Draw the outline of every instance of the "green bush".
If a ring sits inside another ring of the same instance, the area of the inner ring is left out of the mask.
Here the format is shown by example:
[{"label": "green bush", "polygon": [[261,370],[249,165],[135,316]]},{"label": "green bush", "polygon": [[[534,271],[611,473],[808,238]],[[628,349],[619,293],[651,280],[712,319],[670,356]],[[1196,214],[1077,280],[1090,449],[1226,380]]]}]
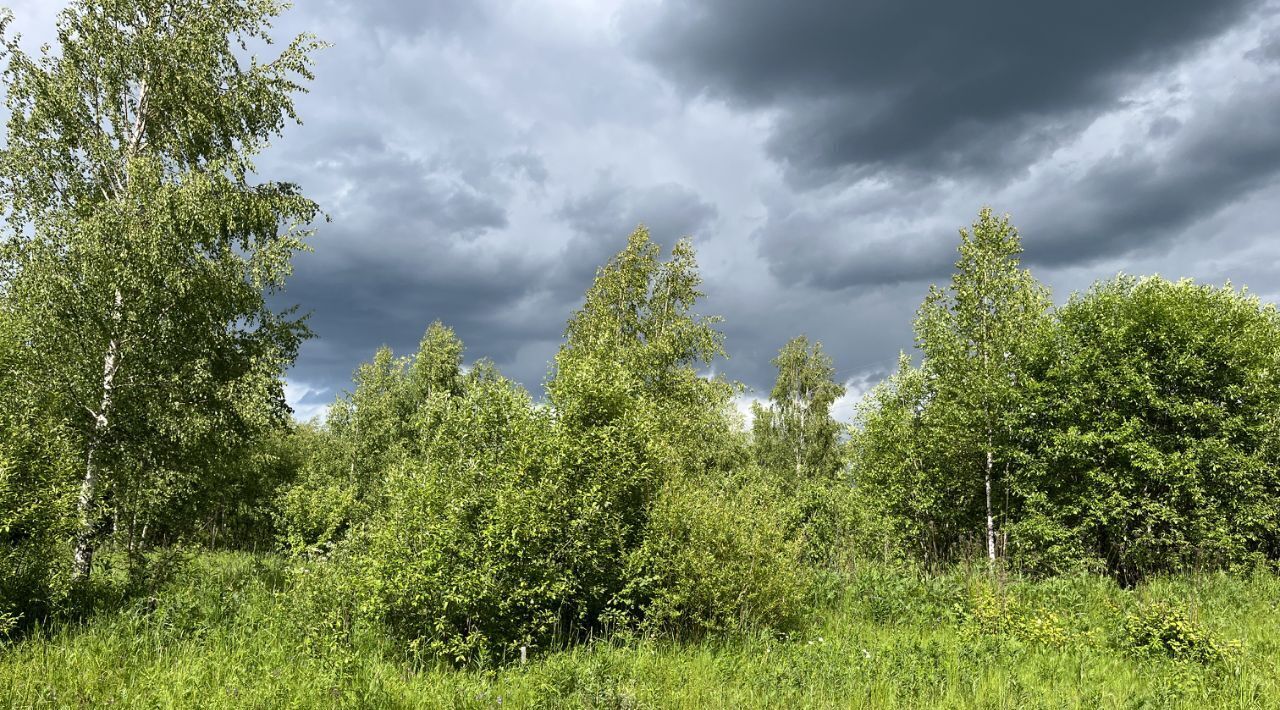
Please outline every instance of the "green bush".
[{"label": "green bush", "polygon": [[1011,551],[1034,569],[1056,572],[1080,563],[1103,568],[1129,584],[1152,573],[1195,567],[1219,567],[1280,554],[1280,384],[1280,312],[1242,291],[1153,278],[1122,277],[1096,286],[1058,312],[1056,334],[1030,390],[1036,395],[1025,416],[1027,463],[1012,473],[1014,499],[1023,501],[1010,529]]},{"label": "green bush", "polygon": [[423,432],[425,456],[394,469],[388,478],[386,506],[374,515],[367,528],[353,543],[358,566],[368,577],[369,610],[415,653],[460,661],[486,659],[511,653],[521,645],[543,646],[573,621],[580,608],[580,582],[575,577],[574,543],[580,532],[568,514],[569,498],[559,468],[554,465],[554,428],[546,413],[535,408],[525,392],[511,382],[493,377],[476,377],[464,396],[440,401],[433,428]]},{"label": "green bush", "polygon": [[59,607],[70,591],[71,544],[76,524],[74,475],[68,467],[73,458],[62,433],[54,426],[31,417],[28,412],[9,410],[0,413],[0,616],[8,630],[38,620]]},{"label": "green bush", "polygon": [[1236,657],[1239,651],[1239,642],[1224,642],[1218,639],[1202,625],[1193,620],[1185,610],[1165,602],[1156,601],[1138,604],[1123,615],[1120,626],[1120,645],[1123,650],[1138,658],[1168,658],[1205,664],[1229,661]]},{"label": "green bush", "polygon": [[777,488],[753,482],[746,485],[673,484],[663,490],[651,511],[643,542],[631,557],[625,597],[642,600],[642,629],[678,637],[749,628],[763,628],[780,632],[796,631],[812,609],[814,571],[806,562],[804,539],[790,536],[788,528],[778,522],[785,514],[778,502]]},{"label": "green bush", "polygon": [[301,462],[294,480],[280,490],[275,506],[275,525],[286,549],[314,554],[329,550],[336,542],[344,538],[352,522],[365,519],[367,508],[343,443],[326,430],[302,424],[294,434],[296,445],[304,450],[299,452]]}]

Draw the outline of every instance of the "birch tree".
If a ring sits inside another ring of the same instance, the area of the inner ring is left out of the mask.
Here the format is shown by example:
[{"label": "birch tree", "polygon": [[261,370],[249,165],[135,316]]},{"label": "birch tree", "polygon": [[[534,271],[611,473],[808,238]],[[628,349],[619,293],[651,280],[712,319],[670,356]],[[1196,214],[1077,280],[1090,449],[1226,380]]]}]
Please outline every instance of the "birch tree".
[{"label": "birch tree", "polygon": [[1011,436],[1010,421],[1025,378],[1024,352],[1048,321],[1048,291],[1020,266],[1021,240],[1009,217],[996,217],[990,208],[983,208],[971,229],[962,229],[956,270],[948,288],[932,287],[916,319],[917,345],[925,356],[924,368],[935,399],[929,403],[939,427],[937,434],[949,438],[954,446],[955,475],[967,476],[970,466],[977,468],[975,480],[980,480],[985,524],[984,534],[987,557],[993,562],[997,556],[996,492],[1002,469],[1011,463],[1003,453]]},{"label": "birch tree", "polygon": [[839,447],[839,425],[831,416],[831,407],[844,392],[844,387],[834,380],[835,371],[830,357],[824,353],[820,342],[810,344],[807,338],[801,335],[788,342],[773,361],[778,370],[778,376],[771,393],[768,407],[753,405],[753,437],[757,460],[764,468],[787,472],[787,477],[796,485],[808,479],[828,480],[835,477],[841,466]]},{"label": "birch tree", "polygon": [[6,145],[0,155],[0,206],[8,218],[1,245],[8,298],[26,325],[24,377],[37,390],[57,390],[76,409],[66,417],[80,445],[80,472],[74,566],[77,578],[89,575],[98,527],[109,495],[116,526],[127,525],[131,542],[145,531],[147,508],[183,487],[183,476],[287,413],[279,377],[307,332],[300,319],[268,308],[264,295],[282,285],[318,208],[291,183],[257,182],[252,158],[295,117],[293,97],[311,77],[311,54],[320,44],[308,34],[295,38],[270,62],[249,57],[249,44],[271,44],[270,22],[285,6],[275,0],[78,0],[58,16],[57,45],[28,56],[13,35],[3,41],[9,119]]}]

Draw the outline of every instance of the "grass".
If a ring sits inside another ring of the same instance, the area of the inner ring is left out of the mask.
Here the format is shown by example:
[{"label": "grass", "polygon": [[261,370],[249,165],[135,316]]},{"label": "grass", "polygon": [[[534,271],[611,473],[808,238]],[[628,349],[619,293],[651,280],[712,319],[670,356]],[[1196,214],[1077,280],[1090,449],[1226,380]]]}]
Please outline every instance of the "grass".
[{"label": "grass", "polygon": [[1269,574],[1184,576],[1155,580],[1135,590],[1122,590],[1105,579],[1083,576],[1032,582],[994,580],[980,570],[929,576],[912,570],[867,565],[835,583],[808,631],[791,639],[749,633],[682,644],[660,639],[610,639],[498,669],[413,668],[373,632],[358,633],[351,647],[309,648],[299,629],[285,565],[278,557],[208,552],[196,558],[156,594],[118,603],[82,621],[39,629],[0,651],[0,705],[11,707],[734,707],[1233,708],[1280,707],[1280,614],[1280,578]]}]

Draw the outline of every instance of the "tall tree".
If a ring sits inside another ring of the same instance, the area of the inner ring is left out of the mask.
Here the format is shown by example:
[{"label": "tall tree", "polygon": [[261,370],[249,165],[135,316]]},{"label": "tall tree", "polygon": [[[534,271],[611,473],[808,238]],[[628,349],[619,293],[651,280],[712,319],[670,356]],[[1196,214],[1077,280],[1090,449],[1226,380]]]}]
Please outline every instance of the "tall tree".
[{"label": "tall tree", "polygon": [[1021,240],[1009,217],[996,217],[989,207],[983,208],[971,229],[961,231],[960,257],[948,289],[932,286],[916,320],[917,345],[925,356],[924,366],[936,398],[930,405],[946,433],[957,445],[956,464],[962,467],[978,462],[982,480],[986,551],[990,560],[995,561],[997,554],[994,490],[999,464],[1009,465],[1006,454],[1011,436],[1011,419],[1024,385],[1027,349],[1048,321],[1048,291],[1020,266]]},{"label": "tall tree", "polygon": [[293,97],[311,77],[311,53],[321,45],[309,35],[298,36],[271,62],[246,57],[249,42],[270,43],[269,24],[286,6],[276,0],[78,0],[58,16],[58,50],[47,47],[34,59],[21,50],[16,35],[3,39],[9,130],[0,161],[0,207],[8,217],[1,252],[11,307],[23,314],[27,360],[20,368],[36,389],[57,390],[76,408],[72,426],[80,443],[79,526],[73,564],[78,577],[88,575],[105,491],[135,519],[157,492],[169,489],[224,450],[287,415],[279,376],[307,331],[300,320],[268,308],[264,295],[281,286],[319,208],[290,183],[255,182],[252,158],[295,117]]},{"label": "tall tree", "polygon": [[675,243],[668,260],[662,261],[661,246],[650,240],[648,231],[640,226],[630,237],[626,248],[599,270],[582,308],[573,315],[566,330],[566,340],[556,357],[554,374],[548,385],[549,399],[562,420],[573,427],[602,429],[634,417],[652,417],[665,440],[656,450],[670,463],[693,471],[704,467],[721,451],[710,443],[721,439],[722,415],[732,393],[728,383],[703,377],[698,371],[723,354],[723,335],[714,328],[719,318],[698,316],[692,309],[702,294],[693,245],[685,239]]},{"label": "tall tree", "polygon": [[753,440],[758,463],[767,468],[786,472],[796,485],[809,478],[826,480],[834,478],[841,466],[839,443],[840,425],[831,417],[831,407],[844,392],[844,387],[834,381],[835,371],[831,358],[824,353],[820,342],[810,344],[806,337],[800,336],[789,341],[772,362],[778,370],[778,376],[770,395],[770,406],[753,405]]}]

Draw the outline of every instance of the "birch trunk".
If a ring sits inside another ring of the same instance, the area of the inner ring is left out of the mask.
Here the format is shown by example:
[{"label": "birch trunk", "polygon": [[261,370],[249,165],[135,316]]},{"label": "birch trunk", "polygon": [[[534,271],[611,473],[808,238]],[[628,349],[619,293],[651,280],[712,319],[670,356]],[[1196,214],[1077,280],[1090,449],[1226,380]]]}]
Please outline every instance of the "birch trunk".
[{"label": "birch trunk", "polygon": [[[94,509],[96,501],[99,472],[97,457],[99,446],[108,425],[112,404],[114,378],[119,366],[120,355],[118,338],[113,333],[104,356],[101,389],[102,393],[98,410],[94,415],[94,420],[87,445],[85,473],[81,484],[78,502],[79,529],[75,543],[73,562],[73,578],[79,580],[87,578],[90,573],[94,549],[93,544]],[[122,306],[122,293],[116,289],[111,321],[116,322],[120,321]]]},{"label": "birch trunk", "polygon": [[992,500],[992,488],[993,454],[989,440],[986,454],[985,487],[987,549],[989,561],[994,563],[996,559],[995,533]]}]

